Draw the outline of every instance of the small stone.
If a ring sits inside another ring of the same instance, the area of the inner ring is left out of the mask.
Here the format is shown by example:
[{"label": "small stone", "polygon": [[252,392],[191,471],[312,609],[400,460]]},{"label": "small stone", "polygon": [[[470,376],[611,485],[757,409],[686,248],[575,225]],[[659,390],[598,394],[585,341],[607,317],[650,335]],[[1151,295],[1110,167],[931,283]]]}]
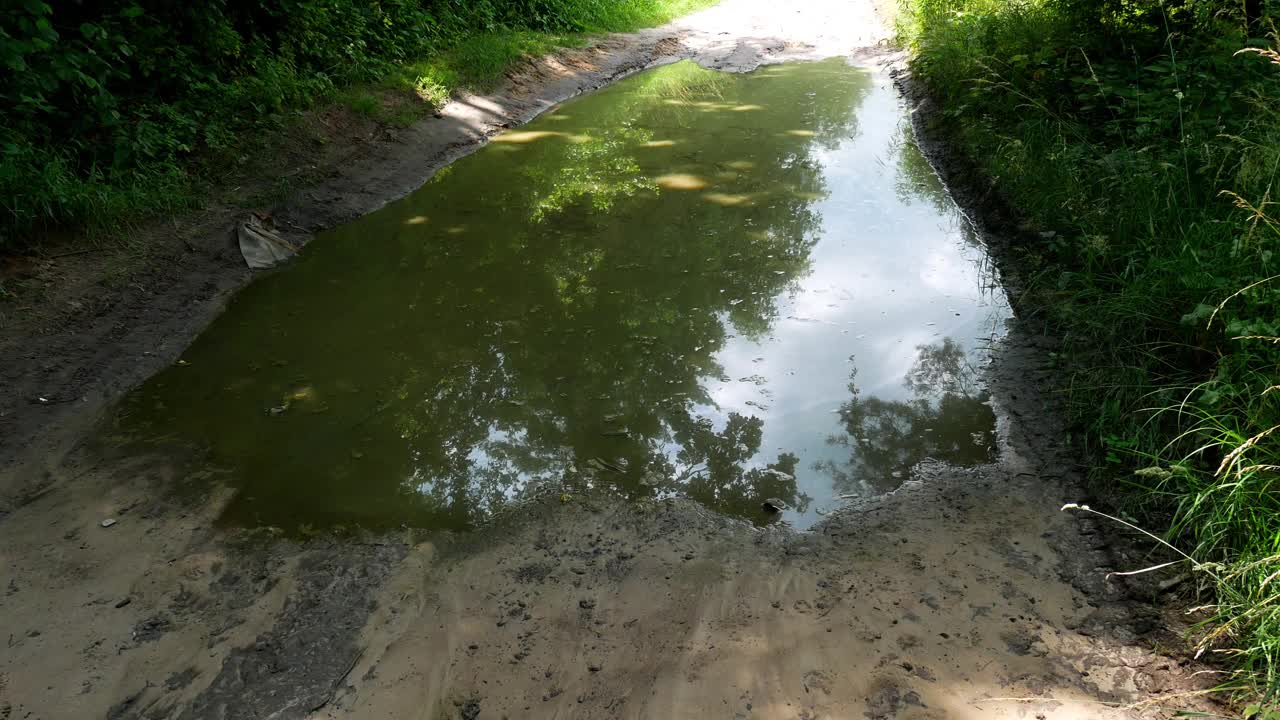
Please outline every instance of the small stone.
[{"label": "small stone", "polygon": [[107,518],[101,521],[100,526],[104,528],[108,528],[113,526],[117,524],[117,520],[113,518]]},{"label": "small stone", "polygon": [[602,665],[592,663],[587,665],[589,672],[595,673],[598,672],[602,669]]},{"label": "small stone", "polygon": [[128,605],[132,602],[132,597],[125,597],[116,603],[114,607],[118,609],[118,608],[122,608]]},{"label": "small stone", "polygon": [[593,609],[596,605],[595,600],[585,599],[581,599],[579,602],[579,607],[583,609]]}]

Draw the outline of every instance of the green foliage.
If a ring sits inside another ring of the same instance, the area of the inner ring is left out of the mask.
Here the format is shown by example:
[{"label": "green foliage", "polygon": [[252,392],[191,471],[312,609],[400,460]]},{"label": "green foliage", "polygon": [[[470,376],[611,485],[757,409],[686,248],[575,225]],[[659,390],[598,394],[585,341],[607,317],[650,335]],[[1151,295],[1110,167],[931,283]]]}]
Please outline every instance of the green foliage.
[{"label": "green foliage", "polygon": [[1029,276],[1027,301],[1041,309],[1067,341],[1063,353],[1065,397],[1086,445],[1098,453],[1100,486],[1117,489],[1115,479],[1133,471],[1115,498],[1148,523],[1168,522],[1168,537],[1214,571],[1202,577],[1215,593],[1198,643],[1239,663],[1238,687],[1252,682],[1272,699],[1280,686],[1274,663],[1280,653],[1280,614],[1272,585],[1280,564],[1280,375],[1280,292],[1275,253],[1280,227],[1272,217],[1273,187],[1280,166],[1280,114],[1273,107],[1280,88],[1275,55],[1260,36],[1272,23],[1265,3],[1134,0],[913,0],[899,30],[915,51],[914,70],[941,100],[947,131],[1023,213],[1042,241],[1017,248],[1020,268]]},{"label": "green foliage", "polygon": [[[39,0],[17,0],[0,13],[0,183],[0,250],[29,244],[31,234],[49,226],[108,222],[172,209],[192,202],[193,158],[213,158],[234,148],[246,134],[282,125],[290,112],[332,95],[337,88],[389,76],[393,85],[414,85],[428,101],[441,102],[459,85],[492,83],[507,67],[529,53],[542,52],[569,39],[546,33],[628,30],[660,22],[709,3],[705,0],[262,0],[247,2],[172,3],[161,0],[106,0],[96,3],[50,3]],[[360,111],[375,115],[375,107],[355,96]],[[419,70],[410,77],[403,68]]]}]

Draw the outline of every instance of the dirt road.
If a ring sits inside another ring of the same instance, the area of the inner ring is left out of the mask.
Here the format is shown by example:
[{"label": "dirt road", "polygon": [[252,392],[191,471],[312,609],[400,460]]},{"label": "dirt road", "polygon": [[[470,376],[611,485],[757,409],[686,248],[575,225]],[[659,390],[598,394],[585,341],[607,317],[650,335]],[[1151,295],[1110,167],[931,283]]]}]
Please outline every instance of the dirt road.
[{"label": "dirt road", "polygon": [[[1037,382],[1049,373],[1050,343],[1016,322],[985,377],[1000,419],[1001,461],[970,470],[926,466],[901,490],[834,515],[810,533],[754,528],[677,500],[622,504],[603,496],[551,496],[470,535],[347,535],[288,541],[265,531],[227,531],[213,525],[229,494],[216,476],[181,477],[171,459],[132,455],[85,440],[102,405],[171,359],[248,277],[227,254],[220,230],[236,210],[226,207],[190,227],[182,262],[152,271],[157,281],[84,315],[72,313],[24,345],[21,322],[5,328],[3,512],[0,516],[0,609],[7,637],[0,655],[0,718],[873,718],[1118,718],[1159,716],[1193,701],[1171,697],[1197,687],[1191,668],[1151,650],[1166,621],[1106,572],[1142,562],[1111,529],[1058,510],[1078,498],[1079,471]],[[524,121],[569,96],[668,58],[693,57],[708,67],[737,72],[778,60],[843,56],[883,69],[894,57],[874,45],[886,35],[870,3],[811,2],[797,8],[754,0],[729,1],[667,28],[607,39],[591,49],[566,53],[529,68],[492,96],[461,98],[438,117],[388,139],[276,213],[284,225],[312,229],[340,222],[403,194],[498,130]],[[38,394],[41,387],[61,387],[63,395]]]}]

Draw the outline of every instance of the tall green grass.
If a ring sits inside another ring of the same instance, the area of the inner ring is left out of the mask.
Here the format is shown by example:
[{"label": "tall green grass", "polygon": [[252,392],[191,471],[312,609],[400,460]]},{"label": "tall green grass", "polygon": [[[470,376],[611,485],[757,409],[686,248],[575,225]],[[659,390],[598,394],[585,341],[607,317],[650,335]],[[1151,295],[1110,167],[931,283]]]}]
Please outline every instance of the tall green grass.
[{"label": "tall green grass", "polygon": [[1046,319],[1066,341],[1060,354],[1062,390],[1078,440],[1096,460],[1093,478],[1099,493],[1148,526],[1163,526],[1170,542],[1189,551],[1200,590],[1193,641],[1203,653],[1228,661],[1233,672],[1223,687],[1257,693],[1274,703],[1280,688],[1275,661],[1280,653],[1280,334],[1280,231],[1275,194],[1280,172],[1280,57],[1269,49],[1270,18],[1249,3],[1091,0],[908,0],[898,29],[913,51],[912,70],[941,103],[940,130],[960,145],[1026,219],[1031,243],[1014,248],[1016,267],[1027,277],[1025,301]]}]

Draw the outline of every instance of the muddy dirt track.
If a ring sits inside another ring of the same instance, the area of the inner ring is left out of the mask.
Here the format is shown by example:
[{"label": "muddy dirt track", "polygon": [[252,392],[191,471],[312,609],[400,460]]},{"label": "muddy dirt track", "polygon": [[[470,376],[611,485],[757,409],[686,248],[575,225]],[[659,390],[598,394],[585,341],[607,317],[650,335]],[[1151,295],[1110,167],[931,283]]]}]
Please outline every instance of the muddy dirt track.
[{"label": "muddy dirt track", "polygon": [[[472,534],[413,532],[288,540],[264,530],[224,530],[213,524],[231,494],[217,476],[181,477],[169,460],[104,454],[85,439],[107,403],[175,358],[249,277],[224,232],[240,209],[228,206],[195,217],[126,287],[105,292],[68,258],[55,314],[8,318],[0,340],[0,463],[0,612],[6,637],[0,653],[0,718],[875,718],[1158,718],[1195,705],[1196,668],[1151,648],[1178,646],[1160,612],[1138,601],[1167,575],[1132,585],[1105,576],[1149,561],[1133,539],[1058,508],[1080,499],[1080,472],[1039,382],[1050,375],[1053,342],[1015,319],[984,377],[999,419],[1000,461],[965,470],[925,463],[898,491],[848,507],[805,534],[723,518],[683,499],[620,503],[605,495],[546,496]],[[884,74],[900,59],[876,45],[885,35],[869,3],[811,2],[797,8],[752,0],[726,0],[723,5],[665,28],[611,38],[530,66],[492,96],[461,98],[418,126],[369,141],[354,158],[331,157],[332,177],[302,191],[276,212],[277,222],[304,234],[351,219],[406,193],[501,129],[520,124],[566,98],[663,61],[691,57],[705,67],[736,73],[781,60],[844,57]],[[1005,238],[990,237],[998,261]],[[961,205],[981,206],[961,191]]]}]

